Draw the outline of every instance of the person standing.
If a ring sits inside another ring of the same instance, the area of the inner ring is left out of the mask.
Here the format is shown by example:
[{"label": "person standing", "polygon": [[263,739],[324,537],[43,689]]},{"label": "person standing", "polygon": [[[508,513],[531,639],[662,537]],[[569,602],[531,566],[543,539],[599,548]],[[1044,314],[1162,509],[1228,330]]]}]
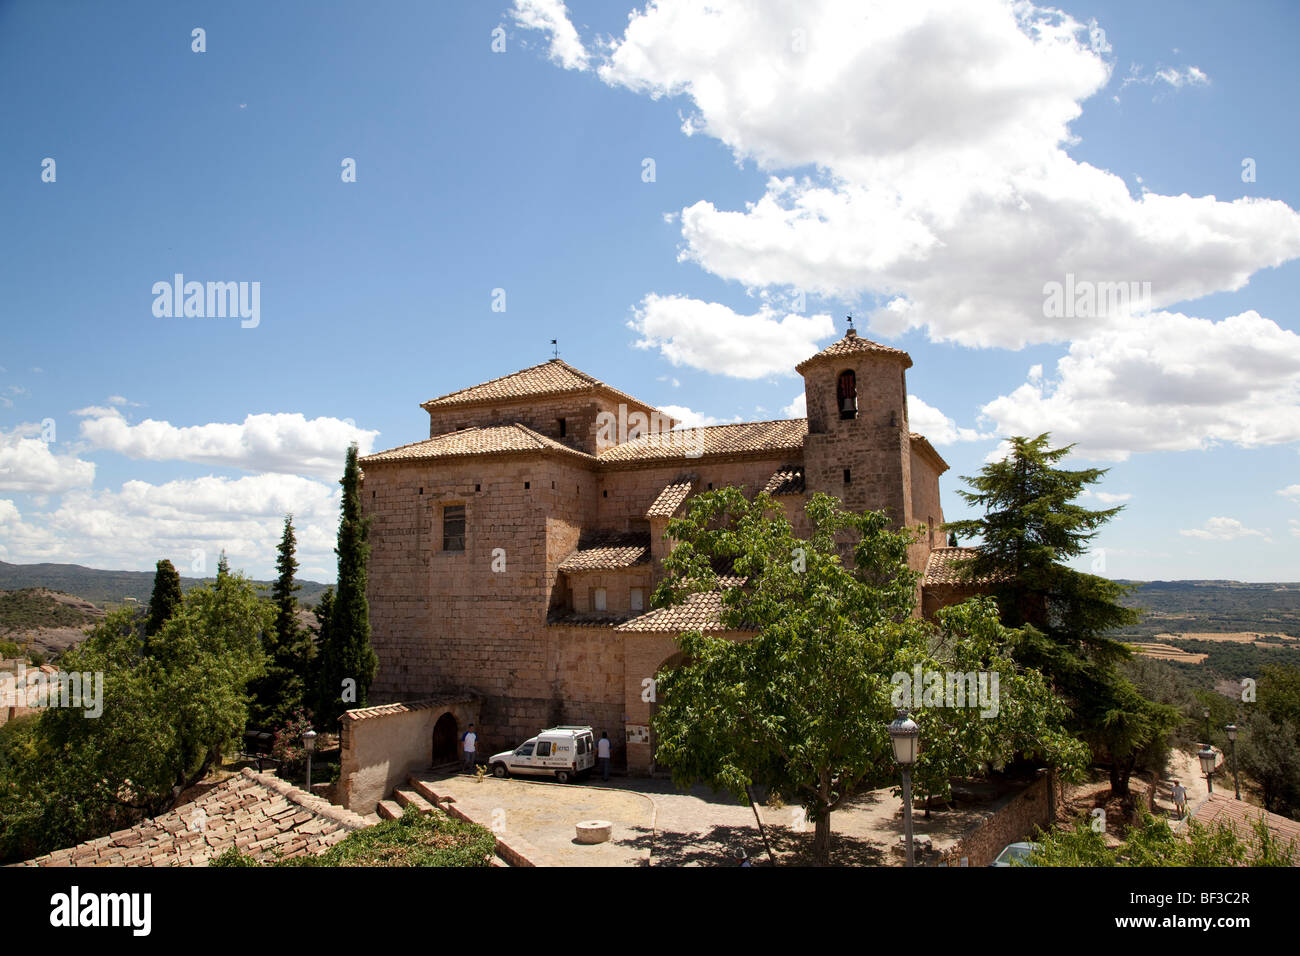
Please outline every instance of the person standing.
[{"label": "person standing", "polygon": [[465,766],[465,770],[471,773],[475,771],[476,744],[477,736],[474,730],[474,724],[471,723],[463,737],[463,749]]},{"label": "person standing", "polygon": [[606,732],[602,732],[602,736],[597,745],[597,755],[601,768],[602,780],[607,782],[609,779],[611,744]]},{"label": "person standing", "polygon": [[1173,780],[1172,795],[1180,821],[1184,816],[1186,811],[1187,791],[1178,780]]}]

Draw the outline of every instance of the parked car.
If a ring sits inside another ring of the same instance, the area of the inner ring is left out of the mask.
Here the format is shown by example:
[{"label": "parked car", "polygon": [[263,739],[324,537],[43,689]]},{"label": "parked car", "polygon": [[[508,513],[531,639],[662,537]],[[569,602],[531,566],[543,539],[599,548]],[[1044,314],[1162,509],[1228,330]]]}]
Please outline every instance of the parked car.
[{"label": "parked car", "polygon": [[590,771],[595,766],[595,742],[591,726],[573,726],[565,725],[544,730],[511,751],[504,751],[489,758],[489,766],[494,775],[503,778],[511,774],[553,776],[559,783],[565,783],[574,777]]},{"label": "parked car", "polygon": [[1028,861],[1032,853],[1040,848],[1040,844],[1032,842],[1016,842],[1005,847],[990,865],[992,867],[1009,867],[1013,865],[1013,861],[1020,861],[1021,865],[1033,865]]}]

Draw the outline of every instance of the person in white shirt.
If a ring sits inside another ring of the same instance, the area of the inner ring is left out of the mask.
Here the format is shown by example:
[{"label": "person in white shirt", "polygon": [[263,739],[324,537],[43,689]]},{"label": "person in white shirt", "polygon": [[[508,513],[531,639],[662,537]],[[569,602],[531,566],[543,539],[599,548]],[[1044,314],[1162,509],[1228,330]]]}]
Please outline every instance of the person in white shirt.
[{"label": "person in white shirt", "polygon": [[597,744],[597,755],[601,768],[603,782],[609,780],[609,770],[610,764],[611,744],[606,732],[602,732],[601,738]]},{"label": "person in white shirt", "polygon": [[1178,780],[1173,780],[1172,794],[1176,807],[1179,819],[1183,818],[1186,812],[1187,791]]},{"label": "person in white shirt", "polygon": [[467,731],[463,737],[463,747],[465,766],[466,772],[474,772],[475,768],[475,757],[477,736],[474,730],[474,726],[471,722]]}]

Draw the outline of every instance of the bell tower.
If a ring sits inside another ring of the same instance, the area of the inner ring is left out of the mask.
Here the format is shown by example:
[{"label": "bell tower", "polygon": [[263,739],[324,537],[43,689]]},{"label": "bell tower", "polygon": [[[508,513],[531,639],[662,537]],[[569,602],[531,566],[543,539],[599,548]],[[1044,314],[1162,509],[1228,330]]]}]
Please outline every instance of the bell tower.
[{"label": "bell tower", "polygon": [[913,363],[906,352],[862,338],[851,325],[843,338],[795,367],[804,378],[809,432],[804,449],[805,487],[809,494],[820,491],[840,498],[848,509],[889,510],[896,528],[911,523],[911,451],[906,398],[906,370]]}]

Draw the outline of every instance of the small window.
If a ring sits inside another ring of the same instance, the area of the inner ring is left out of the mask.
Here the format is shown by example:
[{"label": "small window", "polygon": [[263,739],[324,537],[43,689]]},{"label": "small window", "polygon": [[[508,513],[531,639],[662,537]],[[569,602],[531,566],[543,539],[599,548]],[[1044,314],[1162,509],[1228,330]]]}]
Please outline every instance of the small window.
[{"label": "small window", "polygon": [[480,492],[481,488],[480,484],[476,484],[475,487],[475,492]]},{"label": "small window", "polygon": [[465,540],[466,518],[464,505],[448,505],[443,507],[443,551],[461,552],[465,551]]},{"label": "small window", "polygon": [[533,756],[534,744],[535,743],[529,742],[520,746],[515,752],[516,755],[525,756]]},{"label": "small window", "polygon": [[840,374],[837,384],[837,405],[841,419],[851,419],[856,417],[857,409],[856,376],[852,370],[846,370]]},{"label": "small window", "polygon": [[602,494],[604,498],[608,498],[608,492],[607,490],[603,490]]},{"label": "small window", "polygon": [[524,489],[526,490],[530,489],[530,482],[526,481],[524,483]]},{"label": "small window", "polygon": [[843,480],[845,484],[851,483],[851,469],[844,469],[843,474]]},{"label": "small window", "polygon": [[418,490],[418,494],[421,495],[423,495],[423,489],[421,486]]},{"label": "small window", "polygon": [[567,423],[565,418],[562,417],[558,419],[559,431],[560,438],[567,437]]},{"label": "small window", "polygon": [[629,609],[632,611],[644,611],[644,589],[639,587],[635,587],[630,589],[629,602]]},{"label": "small window", "polygon": [[607,590],[604,588],[594,588],[592,596],[592,602],[593,610],[599,611],[603,611],[607,610]]},{"label": "small window", "polygon": [[548,757],[551,755],[552,745],[551,741],[538,741],[536,749],[536,756],[541,757]]}]

